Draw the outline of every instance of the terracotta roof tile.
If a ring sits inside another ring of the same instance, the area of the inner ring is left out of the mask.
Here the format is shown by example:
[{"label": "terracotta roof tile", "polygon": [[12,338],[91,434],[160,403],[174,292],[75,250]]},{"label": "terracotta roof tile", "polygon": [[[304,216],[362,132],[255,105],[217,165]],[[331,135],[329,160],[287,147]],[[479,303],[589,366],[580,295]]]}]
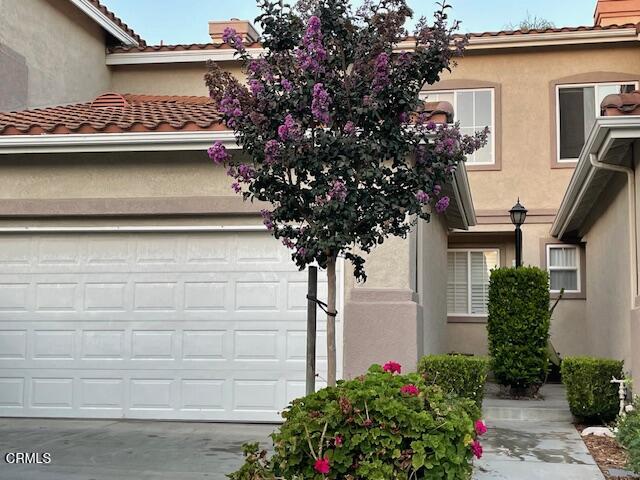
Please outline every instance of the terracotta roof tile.
[{"label": "terracotta roof tile", "polygon": [[125,31],[132,37],[135,38],[142,47],[146,46],[146,42],[131,28],[112,12],[103,5],[101,3],[99,0],[88,0],[92,4],[111,20],[113,22]]},{"label": "terracotta roof tile", "polygon": [[[627,24],[603,26],[582,26],[540,29],[522,30],[506,30],[491,32],[491,31],[468,34],[472,38],[500,37],[507,36],[552,33],[578,32],[604,30],[612,30],[634,28],[638,29],[639,25],[632,23]],[[227,49],[232,48],[225,44],[220,45],[211,43],[194,43],[192,44],[156,45],[146,45],[138,47],[134,46],[117,46],[109,49],[109,53],[150,52],[164,51],[205,50],[214,50]],[[255,42],[246,46],[248,48],[262,48],[261,42]]]},{"label": "terracotta roof tile", "polygon": [[123,103],[116,106],[100,100],[105,99],[113,100],[118,94],[109,93],[98,97],[98,101],[11,112],[0,113],[0,135],[22,135],[88,133],[110,133],[164,131],[225,130],[219,115],[209,97],[191,96],[168,96],[129,94],[122,95]]}]

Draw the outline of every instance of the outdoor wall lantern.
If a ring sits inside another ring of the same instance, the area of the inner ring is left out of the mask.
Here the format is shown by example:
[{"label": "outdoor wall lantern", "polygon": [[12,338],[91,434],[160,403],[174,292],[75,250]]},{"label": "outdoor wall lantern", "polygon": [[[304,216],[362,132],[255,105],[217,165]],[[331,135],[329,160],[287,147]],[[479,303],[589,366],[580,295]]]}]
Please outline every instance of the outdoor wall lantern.
[{"label": "outdoor wall lantern", "polygon": [[518,269],[522,264],[522,234],[521,227],[525,222],[527,213],[527,209],[519,203],[519,197],[517,203],[513,206],[509,212],[512,223],[515,225],[515,244],[516,266]]}]

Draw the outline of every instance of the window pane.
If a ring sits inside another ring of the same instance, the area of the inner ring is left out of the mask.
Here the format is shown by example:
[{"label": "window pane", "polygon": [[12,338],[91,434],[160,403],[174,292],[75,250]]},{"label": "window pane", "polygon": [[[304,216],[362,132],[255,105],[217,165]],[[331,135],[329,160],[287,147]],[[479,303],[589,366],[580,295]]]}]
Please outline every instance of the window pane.
[{"label": "window pane", "polygon": [[578,289],[577,280],[578,276],[577,271],[573,270],[566,271],[564,270],[552,270],[550,273],[550,289],[554,291],[559,291],[563,288],[570,291],[577,291]]},{"label": "window pane", "polygon": [[475,126],[474,115],[474,91],[461,91],[457,93],[457,102],[455,120],[460,122],[461,127],[471,127]]},{"label": "window pane", "polygon": [[469,163],[481,163],[485,164],[494,162],[492,157],[493,153],[493,136],[491,132],[487,139],[487,144],[482,148],[474,153],[472,157],[468,158]]},{"label": "window pane", "polygon": [[485,252],[470,252],[471,260],[471,314],[487,314],[488,295],[490,271],[497,266],[497,252],[493,251]]},{"label": "window pane", "polygon": [[483,91],[475,92],[475,127],[482,127],[489,126],[493,131],[492,124],[492,95],[491,91]]},{"label": "window pane", "polygon": [[569,247],[567,248],[564,247],[560,248],[550,248],[549,261],[549,267],[577,267],[577,257],[576,248]]},{"label": "window pane", "polygon": [[614,94],[627,93],[632,92],[635,88],[635,84],[618,84],[614,85],[598,85],[597,90],[597,100],[598,110],[601,103],[607,95]]},{"label": "window pane", "polygon": [[559,90],[560,134],[560,158],[565,159],[578,158],[585,139],[585,120],[584,103],[585,93],[584,88],[563,88]]},{"label": "window pane", "polygon": [[427,93],[427,94],[424,100],[428,102],[443,101],[449,102],[453,107],[454,103],[454,96],[453,92],[441,92],[439,93]]},{"label": "window pane", "polygon": [[468,278],[467,251],[461,251],[459,252],[448,252],[448,272],[447,295],[447,308],[449,313],[458,313],[465,314],[469,312],[468,303]]}]

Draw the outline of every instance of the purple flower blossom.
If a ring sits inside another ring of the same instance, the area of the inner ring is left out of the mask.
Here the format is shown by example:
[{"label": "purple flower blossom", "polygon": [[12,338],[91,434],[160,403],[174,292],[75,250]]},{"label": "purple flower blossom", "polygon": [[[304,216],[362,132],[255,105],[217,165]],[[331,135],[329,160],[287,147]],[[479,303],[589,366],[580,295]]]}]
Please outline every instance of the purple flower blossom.
[{"label": "purple flower blossom", "polygon": [[449,206],[450,200],[448,196],[443,196],[445,197],[440,198],[436,204],[435,207],[437,213],[441,214],[445,212]]},{"label": "purple flower blossom", "polygon": [[339,201],[344,202],[347,196],[347,188],[344,182],[340,180],[334,181],[328,194],[328,200],[334,200],[334,199]]},{"label": "purple flower blossom", "polygon": [[285,78],[284,77],[281,81],[281,85],[286,92],[288,92],[292,91],[293,87],[293,86],[292,82]]},{"label": "purple flower blossom", "polygon": [[228,44],[238,52],[243,52],[245,49],[241,36],[237,34],[236,30],[230,27],[228,27],[224,30],[222,39],[224,43]]},{"label": "purple flower blossom", "polygon": [[442,188],[441,185],[437,184],[435,184],[433,190],[434,193],[437,197],[440,193]]},{"label": "purple flower blossom", "polygon": [[355,133],[356,129],[354,122],[350,121],[347,121],[343,129],[344,133],[348,135],[353,135],[351,134]]},{"label": "purple flower blossom", "polygon": [[291,239],[285,237],[285,238],[282,239],[282,244],[286,247],[290,249],[293,249],[295,246]]},{"label": "purple flower blossom", "polygon": [[264,85],[260,80],[252,79],[248,81],[249,87],[250,90],[254,96],[258,96],[260,94],[264,91]]},{"label": "purple flower blossom", "polygon": [[220,141],[216,141],[208,150],[209,157],[214,163],[219,164],[223,163],[229,159],[230,157],[224,146]]},{"label": "purple flower blossom", "polygon": [[293,119],[292,115],[288,114],[285,118],[284,123],[278,127],[278,134],[281,140],[285,141],[297,138],[299,135],[299,128]]},{"label": "purple flower blossom", "polygon": [[258,79],[262,78],[268,81],[273,81],[273,74],[271,68],[269,64],[266,60],[262,59],[254,59],[249,62],[247,66],[247,71],[254,79]]},{"label": "purple flower blossom", "polygon": [[436,123],[433,121],[429,121],[426,126],[427,130],[432,131],[436,129]]},{"label": "purple flower blossom", "polygon": [[320,73],[323,69],[321,64],[327,59],[327,53],[322,42],[323,36],[321,29],[321,20],[316,16],[311,16],[309,20],[305,34],[302,40],[303,46],[296,50],[296,56],[300,68],[315,73]]},{"label": "purple flower blossom", "polygon": [[372,89],[375,94],[379,93],[388,85],[389,81],[389,55],[385,52],[381,52],[376,58],[375,62],[374,71],[374,77],[372,85]]},{"label": "purple flower blossom", "polygon": [[317,83],[313,86],[312,107],[312,114],[316,120],[326,125],[330,122],[329,107],[331,104],[331,99],[327,91],[322,83]]},{"label": "purple flower blossom", "polygon": [[409,116],[407,112],[401,112],[399,116],[399,121],[404,124],[408,123],[409,119]]},{"label": "purple flower blossom", "polygon": [[260,212],[263,219],[263,223],[269,231],[273,230],[275,225],[273,221],[273,213],[265,209],[264,209],[260,211]]},{"label": "purple flower blossom", "polygon": [[304,247],[300,247],[297,252],[297,256],[301,257],[305,257],[307,253],[307,251]]},{"label": "purple flower blossom", "polygon": [[219,108],[221,113],[225,116],[226,120],[226,125],[230,128],[234,128],[238,119],[242,117],[243,113],[241,108],[240,101],[229,94],[225,94],[219,103]]},{"label": "purple flower blossom", "polygon": [[231,187],[234,191],[235,193],[239,193],[241,191],[241,187],[239,183],[237,182],[233,182],[235,183],[232,183]]},{"label": "purple flower blossom", "polygon": [[252,166],[245,164],[242,164],[238,165],[238,177],[241,181],[248,182],[249,180],[255,176],[255,170]]},{"label": "purple flower blossom", "polygon": [[264,150],[265,160],[265,164],[271,165],[275,163],[278,159],[280,155],[280,146],[277,140],[270,140],[266,142]]},{"label": "purple flower blossom", "polygon": [[421,203],[425,203],[429,202],[430,198],[428,194],[422,190],[419,190],[419,191],[415,193],[415,198]]}]

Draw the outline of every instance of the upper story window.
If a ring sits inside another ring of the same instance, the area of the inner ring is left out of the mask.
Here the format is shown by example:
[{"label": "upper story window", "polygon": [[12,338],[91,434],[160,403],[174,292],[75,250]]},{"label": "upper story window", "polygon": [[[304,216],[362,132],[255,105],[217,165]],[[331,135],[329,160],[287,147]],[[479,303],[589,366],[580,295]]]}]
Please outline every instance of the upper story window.
[{"label": "upper story window", "polygon": [[480,89],[464,89],[452,91],[443,91],[425,92],[423,99],[427,101],[446,101],[453,105],[454,111],[454,121],[459,122],[462,134],[471,135],[487,127],[491,128],[487,145],[473,154],[467,157],[467,163],[473,165],[495,165],[495,143],[494,139],[495,111],[495,93],[493,88],[482,88]]},{"label": "upper story window", "polygon": [[558,130],[556,134],[558,146],[558,162],[576,162],[596,118],[600,117],[600,104],[605,97],[610,94],[625,93],[637,89],[637,81],[629,83],[606,83],[571,85],[559,85],[556,92],[557,122]]},{"label": "upper story window", "polygon": [[490,271],[499,266],[499,251],[495,249],[454,249],[448,251],[447,302],[448,315],[453,316],[457,315],[464,316],[486,316],[487,310]]},{"label": "upper story window", "polygon": [[580,253],[579,246],[555,244],[551,244],[547,246],[547,267],[550,277],[550,291],[556,293],[564,289],[566,293],[578,293],[581,291],[580,268]]}]

